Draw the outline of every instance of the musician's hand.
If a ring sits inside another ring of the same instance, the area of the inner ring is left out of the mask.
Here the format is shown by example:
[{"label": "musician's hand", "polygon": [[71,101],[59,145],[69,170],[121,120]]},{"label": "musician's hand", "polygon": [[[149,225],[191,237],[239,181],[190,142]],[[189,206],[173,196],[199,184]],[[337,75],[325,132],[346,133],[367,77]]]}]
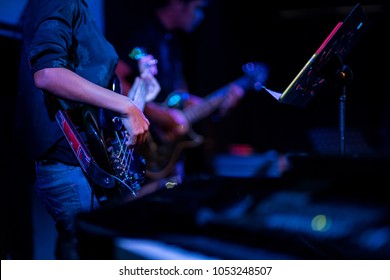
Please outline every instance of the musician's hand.
[{"label": "musician's hand", "polygon": [[130,146],[131,145],[136,145],[144,143],[146,139],[150,124],[148,120],[143,113],[136,105],[132,104],[132,106],[129,106],[129,110],[125,115],[121,116],[122,123],[128,133],[127,138],[126,145]]},{"label": "musician's hand", "polygon": [[244,95],[244,89],[237,85],[232,83],[233,84],[230,84],[225,98],[220,106],[219,111],[222,116],[226,114],[229,110],[230,109],[236,106]]},{"label": "musician's hand", "polygon": [[189,124],[187,120],[182,111],[177,109],[170,108],[165,110],[165,112],[167,115],[168,122],[166,122],[165,127],[166,133],[168,140],[172,141],[178,137],[185,135],[189,130]]},{"label": "musician's hand", "polygon": [[138,60],[138,66],[140,73],[143,73],[148,72],[152,75],[154,76],[157,75],[158,71],[157,65],[158,61],[150,54],[149,54],[142,57]]},{"label": "musician's hand", "polygon": [[158,136],[162,138],[166,141],[173,141],[180,136],[185,135],[189,131],[190,125],[187,119],[181,109],[170,108],[157,103],[152,102],[148,102],[145,108],[145,112],[148,117],[155,125],[159,134],[161,134]]}]

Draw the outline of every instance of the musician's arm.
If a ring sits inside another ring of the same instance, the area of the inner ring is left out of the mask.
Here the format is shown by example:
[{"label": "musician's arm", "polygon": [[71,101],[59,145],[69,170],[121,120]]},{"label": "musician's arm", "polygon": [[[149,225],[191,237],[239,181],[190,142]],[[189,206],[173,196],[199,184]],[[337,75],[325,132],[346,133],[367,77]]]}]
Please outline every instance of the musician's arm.
[{"label": "musician's arm", "polygon": [[224,116],[228,111],[236,106],[240,101],[244,95],[245,94],[245,90],[240,86],[234,83],[232,83],[228,85],[228,86],[226,94],[226,98],[224,98],[220,106],[219,107],[219,111],[222,116]]},{"label": "musician's arm", "polygon": [[113,111],[123,116],[125,128],[135,137],[135,143],[139,143],[145,140],[145,134],[148,130],[149,122],[142,112],[130,99],[125,96],[97,85],[85,79],[73,72],[65,68],[44,68],[34,73],[34,81],[36,86],[41,89],[49,92],[59,97],[95,106]]}]

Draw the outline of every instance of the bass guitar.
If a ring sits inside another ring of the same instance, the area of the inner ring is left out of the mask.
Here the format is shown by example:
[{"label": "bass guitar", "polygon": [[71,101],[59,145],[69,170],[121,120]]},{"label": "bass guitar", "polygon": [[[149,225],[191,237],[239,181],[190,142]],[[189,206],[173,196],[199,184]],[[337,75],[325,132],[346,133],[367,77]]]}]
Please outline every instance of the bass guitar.
[{"label": "bass guitar", "polygon": [[[86,135],[87,143],[84,143],[75,126],[72,122],[68,111],[63,110],[59,110],[56,116],[58,122],[72,148],[76,155],[83,170],[93,186],[95,194],[101,204],[119,202],[122,200],[136,197],[146,177],[146,165],[145,158],[137,151],[138,147],[135,145],[129,146],[125,144],[128,138],[127,132],[122,123],[121,118],[111,111],[90,106],[84,106],[82,109],[82,121]],[[160,90],[159,83],[150,75],[148,79],[137,77],[132,87],[128,93],[128,96],[142,111],[146,102],[154,99]],[[117,80],[113,83],[112,90],[121,95],[119,81]],[[158,62],[155,60],[149,63],[150,66]]]},{"label": "bass guitar", "polygon": [[[146,170],[146,176],[152,179],[161,179],[167,177],[172,171],[183,150],[189,148],[193,148],[203,143],[203,137],[196,133],[191,127],[187,134],[174,140],[166,136],[165,132],[152,124],[151,125],[148,138],[141,152],[145,158],[147,163]],[[170,94],[163,104],[169,108],[181,109],[189,124],[193,124],[202,119],[207,117],[220,107],[227,93],[231,82],[223,87],[203,98],[203,102],[186,107],[184,107],[185,96],[188,93],[178,92],[174,92]],[[243,88],[244,92],[250,89],[256,90],[260,90],[268,78],[268,67],[263,63],[250,62],[243,65],[243,69],[244,75],[231,83]]]}]

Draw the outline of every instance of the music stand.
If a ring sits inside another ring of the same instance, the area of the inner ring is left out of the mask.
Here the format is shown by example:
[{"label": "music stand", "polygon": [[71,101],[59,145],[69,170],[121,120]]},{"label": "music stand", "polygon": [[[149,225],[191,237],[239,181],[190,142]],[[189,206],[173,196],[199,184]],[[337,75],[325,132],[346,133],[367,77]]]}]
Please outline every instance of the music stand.
[{"label": "music stand", "polygon": [[345,152],[345,139],[344,135],[345,125],[345,112],[346,86],[352,79],[352,72],[350,68],[344,64],[344,60],[369,26],[369,21],[367,16],[361,5],[357,3],[342,22],[338,22],[331,32],[289,85],[283,93],[275,92],[263,86],[263,89],[277,99],[280,103],[292,105],[300,107],[305,107],[309,102],[319,91],[326,83],[332,82],[341,86],[342,92],[340,99],[339,122],[340,144],[340,152],[343,156]]}]

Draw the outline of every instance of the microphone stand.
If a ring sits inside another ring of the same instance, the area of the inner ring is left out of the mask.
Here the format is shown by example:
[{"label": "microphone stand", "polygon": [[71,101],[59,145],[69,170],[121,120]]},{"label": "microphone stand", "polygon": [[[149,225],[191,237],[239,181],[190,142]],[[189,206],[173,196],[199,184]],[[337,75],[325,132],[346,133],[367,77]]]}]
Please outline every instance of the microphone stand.
[{"label": "microphone stand", "polygon": [[337,78],[336,82],[340,82],[338,84],[341,89],[341,93],[339,97],[339,144],[340,156],[344,156],[346,152],[345,135],[345,110],[346,106],[347,92],[346,88],[348,83],[352,80],[352,75],[353,77],[352,71],[347,65],[343,65],[340,71],[337,72]]},{"label": "microphone stand", "polygon": [[344,156],[346,154],[345,133],[345,117],[347,93],[347,85],[352,79],[353,74],[351,69],[346,65],[344,65],[340,56],[334,53],[322,66],[319,71],[319,76],[323,78],[334,85],[338,92],[340,92],[339,101],[339,151],[341,156]]}]

